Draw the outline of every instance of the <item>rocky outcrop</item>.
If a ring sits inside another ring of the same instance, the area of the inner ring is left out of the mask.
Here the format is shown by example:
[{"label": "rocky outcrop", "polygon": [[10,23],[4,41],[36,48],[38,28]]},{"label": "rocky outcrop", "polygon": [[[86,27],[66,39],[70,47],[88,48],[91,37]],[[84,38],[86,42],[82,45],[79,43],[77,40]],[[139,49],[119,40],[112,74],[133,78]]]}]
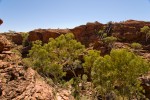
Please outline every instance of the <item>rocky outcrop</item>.
[{"label": "rocky outcrop", "polygon": [[86,25],[82,25],[74,28],[75,29],[71,29],[71,31],[75,36],[76,39],[86,46],[89,46],[89,44],[93,43],[93,46],[99,39],[97,34],[96,34],[99,30],[103,28],[104,25],[98,22],[94,22],[96,23],[87,23]]},{"label": "rocky outcrop", "polygon": [[[101,47],[101,43],[99,43],[99,37],[96,33],[100,30],[107,27],[109,25],[105,24],[102,24],[98,22],[93,22],[95,23],[88,23],[85,25],[83,25],[76,27],[72,29],[40,29],[34,30],[30,32],[29,31],[29,36],[28,40],[30,41],[41,40],[45,43],[48,42],[49,38],[55,38],[59,36],[61,34],[63,34],[71,32],[75,35],[75,38],[87,47],[93,45],[95,49],[99,49]],[[111,27],[111,31],[112,30],[110,34],[112,34],[114,36],[120,38],[117,40],[124,42],[139,42],[145,44],[145,33],[141,33],[140,30],[143,26],[150,26],[150,22],[139,21],[133,20],[126,20],[128,21],[117,23],[112,23]],[[150,42],[150,38],[147,42],[148,43]]]},{"label": "rocky outcrop", "polygon": [[47,100],[51,98],[52,100],[52,93],[50,93],[52,90],[52,88],[51,88],[41,81],[39,80],[41,79],[37,79],[37,75],[36,74],[32,69],[25,70],[24,71],[23,66],[17,66],[17,65],[6,62],[2,62],[1,60],[0,72],[1,88],[1,92],[0,99],[5,100],[20,100],[25,99],[27,100],[32,99],[30,100],[39,99],[47,99]]},{"label": "rocky outcrop", "polygon": [[[36,72],[33,69],[29,68],[25,70],[23,66],[22,65],[18,65],[8,62],[6,62],[0,61],[1,65],[0,66],[0,100],[55,100],[55,98],[58,100],[74,100],[69,91],[64,89],[58,89],[58,91],[55,91],[55,88],[47,84],[41,76]],[[56,95],[53,94],[54,90],[56,93]],[[63,91],[65,92],[62,92]]]},{"label": "rocky outcrop", "polygon": [[[0,57],[3,56],[0,61],[0,100],[73,100],[75,99],[71,96],[71,92],[70,91],[65,89],[59,88],[56,91],[56,88],[46,83],[46,81],[35,71],[31,68],[24,68],[19,59],[19,56],[17,59],[17,55],[16,55],[12,53],[10,54],[0,54]],[[55,92],[55,96],[54,94]],[[8,61],[10,62],[7,62]]]},{"label": "rocky outcrop", "polygon": [[29,34],[28,41],[32,42],[30,41],[40,40],[44,43],[47,43],[50,37],[51,38],[55,38],[62,34],[65,34],[70,32],[70,30],[68,29],[37,29],[39,30],[30,31]]},{"label": "rocky outcrop", "polygon": [[23,33],[18,33],[20,32],[16,33],[3,33],[2,35],[4,36],[9,40],[15,44],[20,45],[22,45],[23,38],[21,34]]},{"label": "rocky outcrop", "polygon": [[12,42],[13,42],[18,45],[22,45],[23,40],[23,36],[22,38],[21,33],[15,33],[11,35]]},{"label": "rocky outcrop", "polygon": [[23,33],[18,33],[20,32],[16,33],[2,33],[1,35],[5,36],[7,39],[15,44],[20,45],[22,45],[23,39],[22,35],[21,34]]},{"label": "rocky outcrop", "polygon": [[74,34],[76,39],[82,43],[83,44],[87,46],[89,46],[90,43],[93,43],[97,41],[98,39],[96,32],[98,32],[103,26],[104,25],[98,22],[94,22],[96,23],[87,23],[86,25],[82,25],[74,28],[75,29],[40,29],[29,32],[29,35],[28,40],[30,41],[41,40],[45,43],[47,43],[50,37],[51,38],[55,38],[59,36],[61,34],[63,34],[70,33],[70,32]]},{"label": "rocky outcrop", "polygon": [[[121,41],[126,42],[139,42],[144,43],[145,41],[145,33],[141,33],[140,30],[141,28],[145,26],[149,26],[150,28],[150,22],[139,21],[133,20],[126,20],[128,21],[118,23],[114,23],[113,28],[113,36],[118,37]],[[149,40],[146,42],[150,42],[150,38]]]},{"label": "rocky outcrop", "polygon": [[11,43],[7,40],[5,36],[0,35],[0,52],[5,51],[6,51],[10,50],[11,46]]},{"label": "rocky outcrop", "polygon": [[2,53],[0,53],[0,100],[74,100],[74,99],[71,95],[71,94],[70,90],[62,88],[55,89],[57,88],[47,83],[44,78],[41,77],[36,71],[31,68],[24,67],[21,60],[21,57],[10,51],[4,51],[10,42],[5,38],[5,36],[0,35],[0,45]]}]

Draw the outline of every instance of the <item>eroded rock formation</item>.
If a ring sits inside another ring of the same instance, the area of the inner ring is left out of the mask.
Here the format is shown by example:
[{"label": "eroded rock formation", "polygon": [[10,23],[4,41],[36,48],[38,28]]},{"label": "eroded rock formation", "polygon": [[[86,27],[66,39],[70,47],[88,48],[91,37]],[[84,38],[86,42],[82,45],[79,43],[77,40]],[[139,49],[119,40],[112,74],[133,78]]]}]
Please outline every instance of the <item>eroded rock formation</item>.
[{"label": "eroded rock formation", "polygon": [[96,32],[98,32],[102,27],[103,29],[103,24],[99,23],[100,22],[97,22],[93,23],[87,23],[86,25],[82,25],[74,28],[75,29],[40,29],[34,30],[29,32],[29,36],[28,40],[30,41],[41,40],[45,43],[47,43],[50,37],[51,38],[55,38],[62,34],[70,33],[70,32],[74,34],[76,39],[82,43],[83,44],[87,46],[89,46],[90,43],[93,43],[97,41],[98,39]]},{"label": "eroded rock formation", "polygon": [[[149,26],[150,28],[150,22],[139,21],[133,20],[127,20],[127,21],[119,23],[115,23],[113,27],[113,36],[115,36],[121,39],[122,41],[127,42],[139,42],[144,43],[145,41],[145,33],[141,33],[140,30],[141,28],[145,26]],[[150,39],[147,41],[150,42]]]},{"label": "eroded rock formation", "polygon": [[[87,23],[86,25],[82,25],[74,28],[72,29],[40,29],[34,30],[30,32],[29,33],[29,41],[41,40],[45,43],[48,42],[48,41],[50,37],[55,38],[59,36],[61,34],[63,34],[71,32],[75,35],[75,38],[87,47],[91,45],[95,46],[96,49],[100,47],[98,46],[101,46],[101,43],[97,42],[99,41],[99,38],[97,34],[96,33],[100,30],[104,29],[107,25],[106,24],[102,24],[98,22],[94,22],[96,23]],[[117,23],[113,23],[111,28],[112,28],[111,34],[116,37],[119,38],[120,41],[127,42],[136,42],[145,43],[145,34],[140,32],[140,28],[142,28],[144,26],[150,26],[150,22],[139,21],[131,20],[126,20],[128,21]],[[147,42],[148,43],[150,42],[150,38]]]},{"label": "eroded rock formation", "polygon": [[6,51],[10,50],[11,46],[11,42],[8,41],[5,36],[0,35],[0,52],[5,51]]},{"label": "eroded rock formation", "polygon": [[71,31],[68,29],[37,29],[39,30],[30,31],[29,34],[28,40],[31,41],[40,40],[45,43],[47,43],[50,37],[51,38],[55,38],[62,34],[68,33]]},{"label": "eroded rock formation", "polygon": [[[7,45],[5,44],[9,44],[9,42],[5,37],[0,35],[0,40],[4,40],[0,42],[3,45],[0,45],[1,49],[2,47],[1,51],[2,53],[0,53],[0,100],[57,100],[73,100],[75,99],[71,96],[71,92],[68,90],[62,89],[60,88],[56,91],[55,87],[49,84],[35,71],[31,68],[25,68],[22,63],[21,58],[21,57],[10,51],[8,51],[4,53],[3,52],[4,48],[7,48]],[[55,96],[54,94],[55,91]]]}]

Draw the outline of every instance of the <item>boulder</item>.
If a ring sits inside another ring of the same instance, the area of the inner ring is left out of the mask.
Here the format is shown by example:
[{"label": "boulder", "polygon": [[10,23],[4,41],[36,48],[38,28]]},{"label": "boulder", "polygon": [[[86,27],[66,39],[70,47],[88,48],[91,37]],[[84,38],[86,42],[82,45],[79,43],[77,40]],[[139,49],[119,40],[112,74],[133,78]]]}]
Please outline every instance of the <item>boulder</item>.
[{"label": "boulder", "polygon": [[3,50],[7,51],[10,50],[11,46],[11,43],[7,40],[5,36],[0,35],[0,52],[5,51]]}]

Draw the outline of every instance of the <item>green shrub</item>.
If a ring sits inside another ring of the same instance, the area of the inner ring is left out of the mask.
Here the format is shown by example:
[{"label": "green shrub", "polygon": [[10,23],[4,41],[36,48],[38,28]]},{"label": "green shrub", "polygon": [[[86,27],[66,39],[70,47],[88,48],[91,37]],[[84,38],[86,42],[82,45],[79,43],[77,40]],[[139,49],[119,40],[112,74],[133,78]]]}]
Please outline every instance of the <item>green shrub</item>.
[{"label": "green shrub", "polygon": [[106,37],[107,37],[107,33],[104,33],[104,29],[100,30],[97,32],[97,34],[101,40]]},{"label": "green shrub", "polygon": [[117,42],[117,38],[112,36],[108,37],[106,37],[103,39],[104,43],[106,43],[107,44],[109,48],[113,48],[113,44],[116,40]]},{"label": "green shrub", "polygon": [[85,72],[88,76],[89,79],[91,79],[91,69],[92,71],[94,61],[100,56],[100,51],[94,50],[91,50],[87,51],[87,53],[84,57],[84,63],[82,64]]},{"label": "green shrub", "polygon": [[146,43],[147,41],[150,36],[150,30],[149,26],[143,26],[145,27],[141,28],[141,32],[145,33],[146,35]]},{"label": "green shrub", "polygon": [[51,38],[50,38],[48,43],[43,45],[42,44],[41,40],[40,42],[39,40],[34,42],[32,47],[30,51],[29,50],[29,55],[28,55],[30,60],[33,64],[32,65],[34,66],[31,66],[39,72],[47,76],[51,76],[56,83],[64,76],[65,76],[65,72],[63,72],[64,68],[63,70],[64,67],[68,67],[69,70],[71,70],[75,77],[76,75],[76,74],[74,70],[79,66],[81,65],[81,61],[79,60],[79,56],[83,54],[85,47],[79,42],[78,42],[74,39],[74,35],[71,33],[67,33],[69,34],[61,35],[55,39]]},{"label": "green shrub", "polygon": [[[54,84],[60,83],[62,82],[62,78],[66,75],[64,67],[71,71],[74,75],[74,77],[65,85],[71,84],[73,88],[72,87],[72,92],[74,96],[76,99],[80,99],[81,88],[79,85],[79,83],[85,84],[88,78],[91,78],[91,85],[93,93],[99,93],[104,99],[107,94],[111,94],[112,93],[118,96],[119,97],[130,99],[134,96],[138,97],[136,98],[141,98],[143,89],[140,85],[140,80],[138,80],[138,77],[148,72],[150,66],[147,61],[144,60],[140,57],[131,52],[128,51],[124,49],[120,49],[112,50],[110,53],[110,55],[106,55],[103,57],[100,56],[100,51],[95,50],[91,50],[85,51],[85,46],[78,42],[74,39],[74,35],[71,33],[67,33],[69,34],[61,35],[55,39],[51,38],[50,38],[48,43],[46,44],[42,44],[42,42],[38,40],[38,41],[33,42],[33,45],[30,51],[29,50],[28,58],[26,58],[22,61],[28,66],[30,66],[46,77],[51,77],[54,82]],[[83,75],[82,78],[76,75],[75,70],[78,66],[83,66],[84,70],[87,75]],[[113,44],[113,42],[117,40],[116,39],[115,37],[107,37],[103,39],[105,40],[104,41],[109,44]],[[83,56],[83,59],[81,59],[81,56]],[[84,60],[84,64],[83,62],[82,60]]]},{"label": "green shrub", "polygon": [[131,46],[133,49],[141,49],[142,47],[142,45],[138,43],[132,43]]},{"label": "green shrub", "polygon": [[105,95],[110,93],[114,93],[118,96],[125,97],[129,99],[133,98],[133,96],[137,96],[137,98],[140,98],[142,96],[141,91],[142,91],[142,87],[140,85],[141,82],[138,79],[139,76],[144,74],[148,72],[149,67],[150,67],[147,61],[143,60],[141,57],[137,56],[131,52],[126,51],[128,50],[122,49],[115,49],[117,50],[112,50],[110,53],[110,55],[105,55],[107,56],[96,58],[98,59],[94,62],[94,66],[92,70],[92,75],[93,83],[100,95],[101,94],[104,98],[105,96]]},{"label": "green shrub", "polygon": [[104,42],[109,44],[110,42],[111,44],[117,40],[117,38],[112,36],[108,37],[107,37],[103,39]]},{"label": "green shrub", "polygon": [[22,39],[23,37],[22,45],[24,46],[28,46],[29,43],[27,41],[29,34],[30,33],[21,33]]}]

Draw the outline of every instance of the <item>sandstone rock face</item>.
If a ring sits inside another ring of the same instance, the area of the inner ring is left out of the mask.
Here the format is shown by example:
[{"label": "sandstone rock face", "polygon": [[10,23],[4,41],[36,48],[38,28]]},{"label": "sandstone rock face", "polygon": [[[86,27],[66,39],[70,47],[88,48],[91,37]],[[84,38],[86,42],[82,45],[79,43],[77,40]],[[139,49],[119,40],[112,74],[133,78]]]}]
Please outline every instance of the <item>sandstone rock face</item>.
[{"label": "sandstone rock face", "polygon": [[49,99],[53,100],[54,98],[52,92],[52,87],[51,87],[45,83],[35,71],[30,68],[26,70],[23,69],[23,66],[19,66],[6,62],[0,61],[1,65],[0,66],[0,72],[1,88],[1,92],[0,99],[3,100],[38,100],[36,99],[51,100]]},{"label": "sandstone rock face", "polygon": [[[57,100],[73,100],[75,99],[71,96],[71,92],[67,90],[59,88],[57,92],[55,89],[55,87],[53,87],[46,83],[44,80],[37,72],[30,68],[26,68],[26,69],[20,64],[22,63],[17,61],[20,61],[19,58],[15,60],[13,59],[17,58],[15,54],[8,54],[10,55],[4,54],[0,54],[0,56],[3,56],[0,61],[0,100]],[[56,95],[53,94],[55,90],[56,94]],[[9,60],[9,62],[6,61]]]},{"label": "sandstone rock face", "polygon": [[103,28],[104,25],[98,22],[94,22],[96,23],[87,23],[86,25],[82,25],[78,27],[76,27],[73,29],[71,29],[71,31],[75,36],[76,39],[86,46],[89,46],[90,43],[93,43],[93,46],[96,42],[97,44],[98,39],[99,39],[97,34],[96,34],[99,30]]},{"label": "sandstone rock face", "polygon": [[12,42],[13,42],[18,45],[21,45],[23,40],[23,36],[22,38],[21,33],[15,33],[11,35]]},{"label": "sandstone rock face", "polygon": [[70,32],[71,31],[67,29],[61,30],[63,29],[47,29],[49,30],[43,29],[40,29],[36,30],[29,32],[29,35],[28,40],[31,41],[40,40],[44,43],[47,43],[50,37],[51,38],[55,38],[62,34],[65,34]]},{"label": "sandstone rock face", "polygon": [[11,43],[7,40],[5,36],[0,35],[0,52],[5,51],[6,51],[10,50],[11,46]]},{"label": "sandstone rock face", "polygon": [[[145,41],[145,33],[141,33],[140,30],[140,29],[145,26],[149,26],[150,28],[150,22],[139,21],[131,20],[127,20],[127,21],[119,23],[115,23],[113,26],[113,36],[115,36],[121,39],[123,40],[121,41],[130,42],[134,42],[132,41],[137,42],[141,42]],[[150,38],[148,41],[150,42]]]},{"label": "sandstone rock face", "polygon": [[49,29],[45,30],[47,29],[40,29],[29,32],[29,35],[28,40],[30,41],[41,40],[45,43],[47,43],[49,39],[50,38],[54,38],[58,37],[61,34],[71,33],[70,32],[74,34],[76,39],[82,43],[83,44],[87,46],[89,46],[90,42],[91,43],[97,42],[98,38],[96,32],[97,32],[104,26],[100,23],[97,22],[93,23],[87,23],[86,25],[82,25],[78,27],[76,27],[73,29]]},{"label": "sandstone rock face", "polygon": [[[71,94],[70,90],[62,89],[60,88],[56,91],[55,87],[50,86],[52,85],[47,84],[45,80],[35,71],[31,68],[25,68],[22,63],[21,61],[21,57],[10,51],[6,51],[6,49],[9,50],[11,49],[9,48],[11,43],[6,39],[5,35],[0,35],[0,49],[2,53],[0,53],[0,100],[57,100],[74,100],[74,99],[71,95]],[[56,92],[56,95],[54,95],[54,92]],[[62,92],[63,91],[65,92]]]},{"label": "sandstone rock face", "polygon": [[[97,32],[107,26],[105,25],[107,24],[102,24],[98,22],[94,22],[96,23],[87,23],[86,25],[82,25],[74,28],[72,29],[40,29],[29,32],[29,36],[28,40],[30,41],[41,40],[45,43],[48,42],[49,38],[55,38],[59,36],[61,34],[69,33],[70,32],[74,34],[76,39],[86,46],[87,47],[88,47],[92,44],[93,45],[95,49],[99,49],[101,45],[101,42],[99,46],[98,44],[100,39],[99,38],[97,34],[96,34]],[[150,26],[150,22],[139,21],[131,20],[126,20],[128,21],[117,23],[113,23],[112,28],[112,35],[119,38],[119,41],[128,42],[136,42],[145,43],[145,33],[141,33],[140,30],[143,26]],[[149,43],[150,43],[150,39],[146,42]]]},{"label": "sandstone rock face", "polygon": [[21,34],[22,33],[2,33],[1,35],[5,37],[10,41],[18,45],[22,45],[23,38]]}]

